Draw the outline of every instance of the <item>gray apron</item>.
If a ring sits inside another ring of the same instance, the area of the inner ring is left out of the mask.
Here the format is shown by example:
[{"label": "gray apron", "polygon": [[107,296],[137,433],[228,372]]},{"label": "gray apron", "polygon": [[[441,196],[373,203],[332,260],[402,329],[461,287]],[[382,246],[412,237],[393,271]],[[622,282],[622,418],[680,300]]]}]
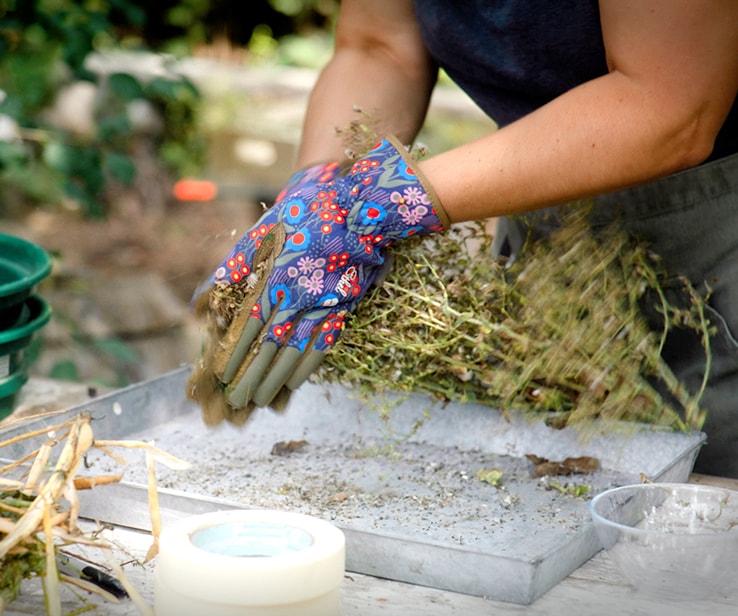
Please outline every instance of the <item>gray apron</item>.
[{"label": "gray apron", "polygon": [[[597,197],[592,215],[592,223],[595,230],[615,221],[621,221],[627,230],[648,242],[655,253],[661,256],[669,273],[686,276],[698,290],[711,289],[708,312],[711,324],[718,330],[711,341],[712,363],[707,389],[701,403],[707,411],[705,430],[709,440],[698,456],[695,471],[738,478],[738,155],[734,155],[633,188]],[[678,378],[692,391],[697,391],[703,380],[705,357],[698,335],[677,329],[667,340],[663,356]],[[493,249],[516,257],[528,232],[521,219],[500,219]],[[555,210],[548,208],[548,221],[535,227],[534,236],[547,233],[555,222]]]}]

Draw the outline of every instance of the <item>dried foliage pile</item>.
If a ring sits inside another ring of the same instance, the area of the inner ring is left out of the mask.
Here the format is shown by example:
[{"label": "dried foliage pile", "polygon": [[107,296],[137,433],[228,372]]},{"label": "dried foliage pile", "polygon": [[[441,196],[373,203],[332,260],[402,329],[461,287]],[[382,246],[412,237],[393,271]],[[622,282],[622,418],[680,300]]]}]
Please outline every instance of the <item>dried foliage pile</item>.
[{"label": "dried foliage pile", "polygon": [[0,442],[0,458],[4,447],[29,439],[45,438],[43,444],[21,459],[0,467],[0,613],[16,597],[24,578],[39,577],[43,585],[46,615],[62,614],[59,584],[63,583],[93,593],[105,600],[116,602],[117,598],[91,582],[61,573],[57,565],[61,552],[75,546],[98,548],[102,556],[108,556],[106,569],[119,581],[142,614],[151,615],[153,611],[126,579],[119,565],[110,557],[113,547],[94,533],[84,533],[77,524],[80,514],[77,492],[84,489],[105,489],[100,486],[120,481],[123,475],[84,476],[78,473],[84,466],[85,455],[92,448],[100,450],[124,466],[128,463],[114,450],[136,448],[145,449],[149,480],[149,501],[153,532],[153,543],[145,560],[152,558],[157,554],[160,525],[154,463],[158,461],[174,468],[186,468],[189,464],[148,444],[135,441],[101,441],[94,438],[90,414],[79,414],[55,426],[29,432]]},{"label": "dried foliage pile", "polygon": [[[660,356],[666,333],[672,327],[693,328],[702,338],[709,370],[709,334],[702,300],[686,281],[678,281],[687,303],[673,306],[667,299],[666,277],[646,247],[613,228],[594,237],[587,223],[587,206],[572,207],[563,218],[562,227],[547,238],[529,242],[519,261],[509,266],[491,258],[491,238],[482,225],[461,225],[446,235],[399,243],[393,251],[394,262],[382,286],[370,291],[318,373],[319,380],[348,383],[365,392],[398,391],[428,393],[442,400],[479,402],[498,409],[548,413],[549,420],[560,426],[596,418],[605,418],[667,425],[682,430],[702,427],[706,413],[700,408],[701,393],[689,395]],[[652,331],[640,310],[647,295],[664,322],[662,331]]]}]

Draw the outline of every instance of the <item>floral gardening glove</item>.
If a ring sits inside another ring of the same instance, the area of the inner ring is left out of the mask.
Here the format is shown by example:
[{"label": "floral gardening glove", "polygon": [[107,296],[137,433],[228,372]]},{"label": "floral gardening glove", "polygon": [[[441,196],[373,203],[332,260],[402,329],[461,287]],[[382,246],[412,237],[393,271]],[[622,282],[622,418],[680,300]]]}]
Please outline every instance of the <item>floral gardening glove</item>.
[{"label": "floral gardening glove", "polygon": [[[292,179],[273,207],[266,211],[254,227],[241,239],[213,275],[208,309],[218,323],[218,343],[206,359],[204,368],[212,371],[231,409],[246,409],[273,404],[278,394],[295,389],[315,370],[341,333],[345,316],[354,311],[384,263],[382,248],[409,235],[443,232],[449,225],[448,218],[428,187],[416,174],[405,148],[391,138],[380,141],[369,153],[354,162],[345,173],[338,173],[338,165],[320,166]],[[202,402],[209,388],[197,392],[197,382],[191,389],[192,397]]]}]

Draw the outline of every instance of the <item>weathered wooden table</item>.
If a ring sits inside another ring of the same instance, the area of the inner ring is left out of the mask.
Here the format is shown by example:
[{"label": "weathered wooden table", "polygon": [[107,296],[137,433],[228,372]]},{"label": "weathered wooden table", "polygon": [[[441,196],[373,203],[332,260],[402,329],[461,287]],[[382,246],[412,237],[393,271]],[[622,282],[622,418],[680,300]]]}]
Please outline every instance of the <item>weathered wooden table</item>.
[{"label": "weathered wooden table", "polygon": [[[725,616],[738,614],[738,597],[716,597],[709,601],[664,603],[644,596],[628,587],[605,553],[599,553],[547,593],[530,605],[526,606],[496,601],[375,578],[370,576],[348,573],[342,585],[342,615],[431,616],[457,614],[472,616],[487,614],[536,615],[590,614],[599,616],[650,615],[692,616],[696,614],[709,614],[713,616]],[[95,599],[80,599],[68,594],[64,613],[69,613],[87,605],[91,608],[84,613],[109,616],[133,616],[140,613],[130,600],[116,605]],[[22,595],[4,611],[7,616],[33,615],[38,616],[43,613],[43,597],[38,580],[25,583]],[[114,529],[112,537],[134,555],[142,556],[150,543],[150,538],[142,533],[121,529]],[[142,567],[126,568],[127,576],[151,606],[153,589],[152,584],[153,564]],[[692,481],[715,484],[737,489],[738,481],[694,475]]]},{"label": "weathered wooden table", "polygon": [[[348,572],[344,580],[341,592],[342,614],[424,616],[463,614],[468,616],[490,614],[554,615],[558,614],[637,615],[652,615],[671,614],[677,616],[704,614],[719,616],[738,615],[738,595],[718,597],[699,602],[672,602],[657,601],[630,588],[605,553],[600,552],[530,605],[520,605],[386,580]],[[62,401],[62,407],[85,399],[86,389],[78,387],[66,388],[55,383],[31,381],[22,400],[24,409],[41,409],[54,407],[54,400]],[[64,613],[84,610],[85,614],[132,616],[141,613],[129,599],[115,605],[90,596],[83,597],[65,593]],[[38,580],[29,580],[24,584],[21,595],[4,612],[7,616],[24,615],[38,616],[44,613],[43,594]],[[121,528],[114,528],[109,531],[111,539],[133,558],[141,559],[152,541],[149,534]],[[126,574],[148,604],[153,606],[153,563],[126,566]],[[738,480],[692,474],[690,481],[738,489]]]}]

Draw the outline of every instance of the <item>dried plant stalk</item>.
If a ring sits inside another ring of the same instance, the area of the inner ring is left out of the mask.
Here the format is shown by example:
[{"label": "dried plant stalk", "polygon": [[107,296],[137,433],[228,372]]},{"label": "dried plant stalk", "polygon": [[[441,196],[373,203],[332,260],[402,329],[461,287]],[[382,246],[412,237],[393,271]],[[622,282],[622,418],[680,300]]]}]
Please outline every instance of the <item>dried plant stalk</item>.
[{"label": "dried plant stalk", "polygon": [[147,562],[154,558],[158,555],[159,547],[159,540],[161,532],[161,519],[158,498],[158,494],[156,490],[156,481],[154,457],[147,449],[146,456],[147,478],[147,487],[150,516],[152,524],[152,529],[153,541],[145,557],[144,562]]},{"label": "dried plant stalk", "polygon": [[[546,239],[530,242],[519,261],[509,267],[491,258],[491,237],[481,224],[459,226],[443,237],[433,236],[400,244],[392,250],[393,266],[381,287],[371,290],[317,374],[318,380],[348,383],[365,392],[397,391],[426,393],[443,400],[479,402],[504,411],[556,413],[559,425],[599,418],[665,424],[678,429],[701,428],[705,415],[699,404],[701,392],[689,395],[659,355],[665,334],[677,322],[700,332],[709,362],[709,331],[701,306],[703,301],[685,280],[680,283],[690,304],[685,308],[668,304],[664,287],[667,278],[651,258],[646,246],[611,228],[594,238],[587,222],[587,207],[573,208],[564,217],[562,227]],[[653,332],[640,310],[647,295],[657,297],[664,324],[662,332]]]},{"label": "dried plant stalk", "polygon": [[[16,524],[14,530],[0,540],[0,559],[4,558],[10,550],[19,545],[38,530],[43,521],[45,513],[59,502],[69,477],[74,475],[84,455],[93,442],[92,431],[89,425],[90,416],[79,415],[74,421],[66,442],[58,459],[53,473],[40,489],[32,504]],[[29,490],[34,486],[28,486]]]},{"label": "dried plant stalk", "polygon": [[155,616],[154,610],[148,605],[138,590],[128,579],[119,563],[114,560],[111,555],[109,559],[110,566],[116,578],[119,580],[138,610],[141,616]]},{"label": "dried plant stalk", "polygon": [[[77,489],[93,489],[119,481],[123,475],[76,476],[86,453],[91,448],[96,448],[123,465],[127,462],[115,453],[111,449],[144,449],[152,481],[149,487],[149,495],[156,495],[153,471],[154,460],[175,468],[187,468],[188,463],[149,444],[136,441],[94,441],[90,414],[82,413],[56,426],[22,434],[0,443],[0,447],[47,434],[51,435],[41,447],[23,458],[0,469],[0,473],[19,472],[30,463],[25,480],[0,477],[0,578],[0,615],[8,603],[14,599],[24,578],[36,576],[43,581],[46,614],[61,614],[61,601],[58,588],[60,580],[96,592],[105,598],[107,593],[98,588],[61,576],[55,564],[59,542],[63,545],[77,544],[110,550],[111,546],[99,538],[85,536],[77,526],[79,512]],[[157,543],[160,523],[157,499],[153,497],[150,508],[155,530],[154,549]],[[137,605],[143,614],[151,614],[151,610],[146,608],[138,596]],[[61,448],[57,459],[52,461],[52,454]]]}]

